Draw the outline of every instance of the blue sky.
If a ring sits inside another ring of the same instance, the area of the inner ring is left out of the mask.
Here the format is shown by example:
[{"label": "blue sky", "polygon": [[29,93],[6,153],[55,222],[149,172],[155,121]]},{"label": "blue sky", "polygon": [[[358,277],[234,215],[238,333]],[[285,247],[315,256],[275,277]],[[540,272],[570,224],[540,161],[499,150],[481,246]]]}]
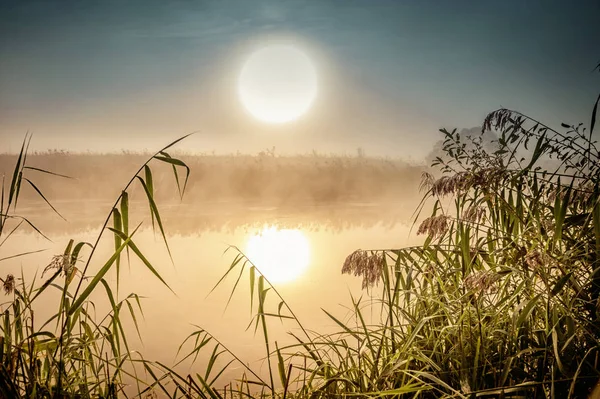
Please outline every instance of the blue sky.
[{"label": "blue sky", "polygon": [[[360,146],[369,154],[420,159],[439,138],[438,127],[467,128],[479,125],[487,113],[501,106],[516,109],[553,124],[587,122],[600,86],[600,73],[591,71],[600,61],[600,1],[428,1],[345,0],[285,1],[222,0],[216,1],[24,1],[0,0],[0,151],[15,150],[27,129],[34,132],[34,149],[61,148],[82,151],[117,151],[121,149],[152,149],[190,131],[201,131],[183,146],[190,151],[255,152],[275,146],[279,153],[316,152],[355,153]],[[252,119],[244,112],[236,96],[236,80],[247,53],[267,43],[280,40],[292,42],[312,58],[319,77],[319,94],[310,111],[298,121],[286,125],[270,126]]]}]

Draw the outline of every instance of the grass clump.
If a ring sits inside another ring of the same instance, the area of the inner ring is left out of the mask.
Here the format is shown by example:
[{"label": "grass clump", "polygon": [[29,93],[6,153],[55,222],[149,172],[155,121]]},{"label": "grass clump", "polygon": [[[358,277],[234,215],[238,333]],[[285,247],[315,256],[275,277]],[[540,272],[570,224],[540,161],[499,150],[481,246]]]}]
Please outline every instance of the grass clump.
[{"label": "grass clump", "polygon": [[[153,221],[167,244],[163,225],[153,197],[154,186],[150,161],[165,163],[172,168],[181,195],[185,188],[188,168],[183,162],[164,151],[179,141],[178,139],[148,159],[125,186],[108,214],[95,242],[75,242],[70,240],[63,253],[54,257],[42,275],[50,274],[43,282],[35,277],[27,284],[22,274],[20,279],[10,274],[0,279],[8,302],[3,303],[0,326],[0,398],[116,398],[125,395],[125,383],[134,384],[139,392],[147,385],[139,376],[139,371],[147,367],[147,361],[130,349],[123,323],[127,317],[137,329],[141,306],[140,297],[133,293],[121,298],[119,294],[119,279],[122,254],[135,257],[161,281],[167,284],[132,240],[140,225],[133,226],[129,218],[129,191],[135,182],[143,187]],[[7,190],[2,186],[0,214],[0,249],[22,225],[28,225],[38,233],[44,235],[31,221],[17,213],[17,203],[23,184],[28,183],[41,198],[58,214],[56,210],[28,176],[29,172],[57,175],[47,170],[28,166],[27,160],[30,136],[25,139],[17,159],[11,181]],[[97,260],[96,251],[101,239],[107,232],[114,237],[114,251],[105,259]],[[54,301],[58,306],[47,320],[38,320],[34,308],[42,301]],[[99,315],[92,295],[98,291],[108,303],[108,313]],[[116,276],[117,285],[113,288],[106,278],[111,273]],[[27,255],[29,253],[18,253],[3,257],[0,261]]]},{"label": "grass clump", "polygon": [[[481,132],[494,131],[497,139],[485,144],[481,136],[462,137],[457,131],[444,130],[443,154],[432,163],[441,173],[423,175],[424,198],[418,210],[416,221],[427,205],[433,207],[430,215],[419,223],[418,233],[427,236],[423,245],[411,248],[356,251],[348,256],[341,272],[360,276],[370,300],[352,298],[352,315],[345,320],[325,312],[340,328],[336,334],[309,333],[251,262],[239,253],[227,273],[235,269],[250,276],[251,303],[258,292],[254,316],[257,330],[262,330],[270,375],[280,375],[263,383],[263,395],[276,397],[372,397],[467,398],[484,397],[587,398],[600,380],[600,153],[592,138],[597,102],[589,129],[565,124],[556,130],[521,113],[503,108],[487,115]],[[268,318],[292,321],[301,328],[302,334],[291,333],[298,343],[281,348],[268,341]],[[243,379],[230,393],[237,397],[245,396],[251,385]],[[274,292],[275,302],[270,309],[265,296]],[[371,314],[378,315],[378,322],[366,322]]]}]

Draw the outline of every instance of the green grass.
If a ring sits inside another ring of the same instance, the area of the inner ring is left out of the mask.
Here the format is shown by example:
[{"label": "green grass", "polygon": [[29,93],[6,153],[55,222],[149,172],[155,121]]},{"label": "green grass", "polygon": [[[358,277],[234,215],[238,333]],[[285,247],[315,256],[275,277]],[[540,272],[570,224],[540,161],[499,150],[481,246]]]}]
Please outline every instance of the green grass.
[{"label": "green grass", "polygon": [[[167,164],[172,170],[181,196],[184,192],[189,170],[184,163],[165,152],[180,139],[162,149],[145,162],[125,186],[110,210],[95,243],[69,241],[62,255],[56,256],[46,271],[52,276],[42,282],[35,278],[28,285],[23,279],[9,275],[2,279],[5,293],[10,299],[3,307],[0,347],[0,396],[7,398],[94,397],[115,398],[121,393],[124,379],[129,377],[141,391],[144,385],[138,376],[139,369],[147,367],[146,361],[129,349],[129,342],[121,320],[128,316],[137,330],[137,320],[141,310],[140,298],[134,292],[122,299],[117,296],[122,256],[136,256],[158,279],[168,286],[150,262],[134,243],[134,236],[140,226],[131,224],[129,218],[129,192],[133,184],[139,184],[144,190],[154,226],[159,230],[168,249],[166,237],[159,213],[153,198],[154,186],[150,162]],[[42,169],[29,167],[27,163],[27,149],[30,137],[26,137],[16,163],[8,189],[2,191],[0,221],[1,247],[24,223],[43,235],[32,222],[17,213],[17,203],[22,185],[27,182],[54,212],[59,213],[30,179],[29,174],[38,173],[55,174]],[[48,299],[48,291],[56,291],[58,295],[56,312],[48,319],[42,322],[36,319],[34,309],[37,302]],[[107,259],[97,259],[95,252],[105,232],[114,236],[114,253]],[[101,290],[110,304],[110,311],[104,315],[98,315],[90,294]],[[112,288],[105,278],[109,271],[115,271],[118,285]],[[11,254],[3,259],[24,256],[28,253]],[[90,274],[92,263],[97,269],[94,274]]]},{"label": "green grass", "polygon": [[[349,255],[341,270],[363,279],[364,297],[352,298],[351,316],[343,318],[323,309],[339,331],[324,335],[306,328],[282,295],[235,246],[228,249],[233,259],[217,286],[231,282],[231,296],[237,292],[240,282],[249,283],[250,327],[263,338],[266,374],[258,372],[199,325],[180,346],[175,365],[150,361],[131,351],[125,321],[136,327],[142,307],[138,295],[118,296],[120,269],[129,257],[135,257],[168,287],[149,259],[134,245],[138,226],[130,217],[130,197],[134,183],[147,203],[153,226],[170,248],[155,197],[157,182],[153,171],[157,163],[166,166],[175,179],[175,196],[184,195],[189,165],[165,152],[174,142],[145,161],[119,194],[95,243],[69,242],[63,254],[55,258],[49,279],[26,282],[11,275],[2,279],[7,298],[0,324],[0,396],[12,398],[126,397],[125,382],[133,382],[138,397],[161,396],[176,398],[326,398],[349,397],[442,398],[587,398],[600,379],[600,154],[592,138],[598,101],[589,128],[564,124],[557,130],[518,112],[502,109],[489,113],[482,128],[499,133],[493,146],[484,145],[481,137],[463,137],[455,131],[444,130],[443,154],[433,162],[440,173],[423,175],[423,200],[415,214],[417,232],[426,236],[423,246],[395,249],[359,250]],[[0,247],[23,225],[35,226],[16,212],[22,185],[28,184],[52,210],[57,211],[28,176],[47,171],[28,167],[26,137],[10,182],[3,184],[0,225]],[[50,291],[56,291],[57,311],[44,322],[35,319],[34,305]],[[269,334],[272,322],[285,322],[295,343],[282,346]],[[106,259],[97,259],[96,248],[106,233],[114,243],[114,253]],[[202,358],[207,364],[202,372],[180,374],[178,365]],[[96,314],[92,293],[99,294],[111,304],[106,315]],[[221,376],[233,365],[245,371],[224,386]],[[109,272],[118,276],[114,288],[105,278]]]}]

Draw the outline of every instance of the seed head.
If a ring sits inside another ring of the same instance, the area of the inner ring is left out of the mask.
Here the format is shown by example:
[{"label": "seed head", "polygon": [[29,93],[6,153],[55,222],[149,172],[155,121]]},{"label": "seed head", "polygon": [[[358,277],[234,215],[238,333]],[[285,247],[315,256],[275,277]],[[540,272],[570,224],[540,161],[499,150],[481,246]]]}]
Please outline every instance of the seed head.
[{"label": "seed head", "polygon": [[467,208],[467,209],[464,214],[463,217],[466,221],[473,223],[479,223],[485,220],[486,212],[486,208],[481,206],[476,206],[472,205]]},{"label": "seed head", "polygon": [[528,252],[525,256],[525,263],[528,268],[532,270],[536,270],[540,268],[550,269],[551,267],[555,266],[557,262],[549,255],[545,251],[541,251],[537,249],[533,250],[534,251]]},{"label": "seed head", "polygon": [[432,216],[424,220],[419,227],[417,234],[427,234],[433,238],[442,237],[448,231],[449,227],[449,222],[448,224],[449,217],[445,215],[440,215],[436,216]]},{"label": "seed head", "polygon": [[43,272],[42,275],[50,270],[56,270],[60,269],[66,276],[70,271],[72,266],[68,257],[70,256],[61,254],[62,255],[54,255],[50,263],[46,267]]},{"label": "seed head", "polygon": [[15,284],[15,280],[14,275],[10,274],[9,273],[3,281],[2,281],[5,294],[7,295],[11,294],[14,290]]},{"label": "seed head", "polygon": [[466,288],[473,291],[478,292],[476,293],[494,292],[495,288],[495,283],[500,277],[498,274],[490,271],[479,271],[471,274],[464,279],[464,283]]},{"label": "seed head", "polygon": [[381,273],[385,264],[385,260],[383,254],[378,252],[371,252],[370,256],[366,251],[360,250],[355,251],[347,257],[343,265],[342,270],[342,274],[352,274],[355,276],[363,276],[362,285],[363,289],[376,285],[381,277]]}]

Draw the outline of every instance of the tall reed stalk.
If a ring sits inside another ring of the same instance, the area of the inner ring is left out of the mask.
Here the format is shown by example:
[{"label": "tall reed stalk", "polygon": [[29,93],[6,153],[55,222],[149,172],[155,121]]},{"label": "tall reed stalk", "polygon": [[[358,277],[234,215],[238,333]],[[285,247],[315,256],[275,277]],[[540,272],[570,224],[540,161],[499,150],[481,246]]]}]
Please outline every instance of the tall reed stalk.
[{"label": "tall reed stalk", "polygon": [[[147,367],[147,362],[131,351],[123,323],[123,316],[129,316],[139,335],[137,320],[142,309],[140,297],[133,293],[121,299],[119,293],[119,281],[122,251],[133,253],[154,276],[168,287],[166,282],[132,240],[142,223],[133,226],[129,218],[129,190],[135,181],[142,186],[149,206],[153,227],[157,226],[168,250],[166,235],[154,197],[151,161],[166,163],[172,168],[180,196],[184,193],[190,169],[182,161],[169,155],[166,151],[186,137],[182,137],[162,149],[145,162],[127,184],[111,209],[94,243],[69,241],[63,253],[54,257],[42,275],[49,271],[50,277],[42,281],[35,276],[27,284],[22,274],[19,279],[10,274],[0,279],[9,301],[2,304],[3,309],[0,326],[0,398],[88,398],[92,397],[115,398],[125,395],[125,379],[137,385],[137,392],[147,385],[138,377],[139,367]],[[0,200],[0,249],[12,235],[26,224],[39,234],[44,235],[29,219],[17,213],[17,203],[22,186],[27,183],[56,214],[61,216],[29,177],[29,173],[42,173],[65,177],[46,170],[28,166],[27,157],[30,136],[26,136],[19,154],[12,177],[7,189],[4,180]],[[55,312],[46,321],[36,319],[34,310],[37,303],[53,296],[49,291],[54,291],[59,298]],[[114,237],[114,252],[106,259],[97,261],[96,251],[106,231]],[[90,300],[91,293],[102,290],[110,310],[104,315],[96,315],[96,304]],[[36,251],[3,256],[0,261],[21,257]],[[117,283],[115,288],[105,278],[110,272],[117,276]],[[180,177],[182,169],[186,177]]]}]

